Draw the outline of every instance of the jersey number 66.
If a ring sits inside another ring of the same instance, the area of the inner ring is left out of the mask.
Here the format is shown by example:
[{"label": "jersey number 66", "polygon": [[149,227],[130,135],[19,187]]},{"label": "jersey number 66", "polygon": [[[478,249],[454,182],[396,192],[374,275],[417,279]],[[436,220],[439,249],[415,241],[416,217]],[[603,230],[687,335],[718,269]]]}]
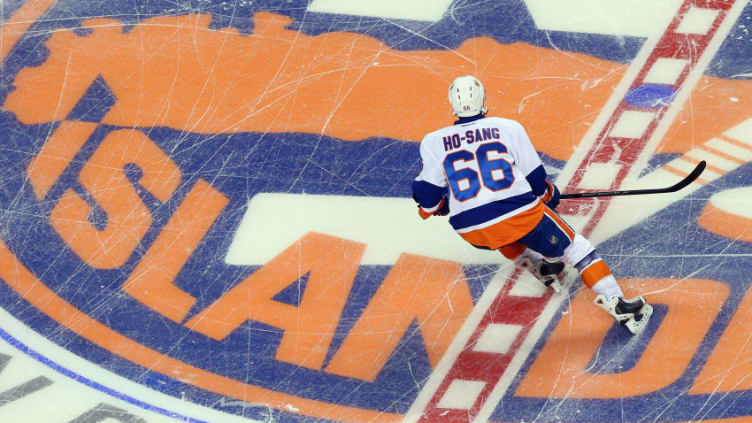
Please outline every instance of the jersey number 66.
[{"label": "jersey number 66", "polygon": [[[489,159],[488,154],[492,151],[502,154],[508,151],[505,145],[499,142],[481,145],[474,154],[466,150],[458,151],[447,155],[443,163],[444,167],[452,193],[457,200],[461,202],[476,197],[481,189],[481,184],[492,191],[498,191],[509,188],[514,183],[514,176],[512,170],[512,164],[503,158]],[[458,170],[454,167],[457,161],[470,162],[477,161],[480,174],[470,167],[465,167]],[[466,179],[465,189],[461,188],[459,182]]]}]

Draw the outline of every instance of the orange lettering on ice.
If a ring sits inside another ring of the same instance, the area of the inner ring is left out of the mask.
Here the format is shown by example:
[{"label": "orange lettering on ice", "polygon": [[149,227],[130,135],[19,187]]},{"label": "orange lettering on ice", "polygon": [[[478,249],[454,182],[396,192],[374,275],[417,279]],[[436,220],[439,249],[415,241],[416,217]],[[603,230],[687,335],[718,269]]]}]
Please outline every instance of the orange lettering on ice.
[{"label": "orange lettering on ice", "polygon": [[746,390],[752,389],[752,380],[750,376],[752,372],[752,363],[750,359],[752,355],[752,343],[750,339],[750,322],[752,322],[752,290],[748,290],[737,309],[731,321],[721,337],[696,380],[689,393],[694,394],[711,394],[717,392],[724,392]]},{"label": "orange lettering on ice", "polygon": [[632,279],[620,281],[628,296],[637,292],[652,292],[646,297],[650,303],[666,305],[668,310],[660,325],[634,367],[623,372],[611,374],[601,374],[588,371],[588,365],[596,354],[608,330],[615,324],[613,318],[592,303],[593,292],[581,290],[572,301],[567,314],[563,316],[518,388],[515,395],[522,397],[534,397],[611,399],[642,395],[660,390],[677,380],[684,372],[728,295],[729,289],[725,283],[702,279]]},{"label": "orange lettering on ice", "polygon": [[152,222],[151,214],[124,173],[124,165],[136,164],[144,174],[138,183],[162,202],[167,201],[180,183],[181,173],[177,166],[157,145],[141,132],[133,130],[119,130],[110,133],[84,166],[79,177],[81,184],[106,214],[106,224],[104,229],[100,230],[88,220],[92,207],[69,187],[51,212],[51,223],[63,240],[84,262],[93,267],[103,269],[113,269],[121,266],[126,262],[140,242]]},{"label": "orange lettering on ice", "polygon": [[[321,368],[358,269],[366,245],[335,237],[316,233],[309,233],[255,272],[189,321],[185,326],[216,340],[222,340],[248,320],[257,321],[285,330],[276,355],[277,360],[317,370]],[[291,305],[272,300],[274,296],[310,272],[299,306]]]},{"label": "orange lettering on ice", "polygon": [[46,142],[42,149],[30,163],[27,170],[32,187],[38,200],[42,201],[52,187],[99,124],[86,122],[68,121],[63,121]]},{"label": "orange lettering on ice", "polygon": [[144,304],[174,321],[181,322],[185,317],[196,299],[173,284],[175,278],[221,212],[230,200],[203,180],[199,179],[168,222],[123,286],[123,290]]},{"label": "orange lettering on ice", "polygon": [[413,322],[417,321],[432,366],[437,364],[473,307],[472,297],[460,264],[403,253],[399,258],[328,366],[326,372],[369,381],[374,380]]},{"label": "orange lettering on ice", "polygon": [[4,21],[0,30],[0,61],[4,61],[8,54],[30,27],[52,6],[56,3],[56,0],[37,0],[25,2],[14,12],[12,16]]},{"label": "orange lettering on ice", "polygon": [[752,242],[752,219],[746,216],[738,214],[719,206],[714,205],[712,201],[709,201],[698,218],[697,223],[705,229],[714,233],[736,241]]},{"label": "orange lettering on ice", "polygon": [[46,286],[44,282],[38,279],[23,265],[0,239],[0,278],[38,310],[80,336],[124,359],[131,361],[149,370],[237,400],[246,401],[251,398],[258,402],[279,409],[297,408],[303,414],[327,420],[339,420],[344,415],[349,416],[351,421],[361,423],[396,423],[402,421],[403,416],[395,413],[383,412],[312,400],[263,388],[206,371],[151,349],[117,332],[75,308]]}]

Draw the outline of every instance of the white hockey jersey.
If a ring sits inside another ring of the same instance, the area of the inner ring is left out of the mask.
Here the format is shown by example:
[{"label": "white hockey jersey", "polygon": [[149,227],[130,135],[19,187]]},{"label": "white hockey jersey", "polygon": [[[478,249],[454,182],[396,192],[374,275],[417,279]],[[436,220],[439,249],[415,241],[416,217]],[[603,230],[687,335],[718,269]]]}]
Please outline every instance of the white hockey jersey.
[{"label": "white hockey jersey", "polygon": [[527,178],[535,172],[536,186],[544,182],[545,176],[540,159],[522,125],[513,120],[494,117],[489,117],[446,127],[430,133],[423,138],[419,149],[424,166],[415,181],[424,181],[436,187],[448,189],[450,221],[455,230],[461,234],[467,233],[506,221],[499,229],[507,232],[510,238],[518,239],[540,220],[543,212],[543,206]]}]

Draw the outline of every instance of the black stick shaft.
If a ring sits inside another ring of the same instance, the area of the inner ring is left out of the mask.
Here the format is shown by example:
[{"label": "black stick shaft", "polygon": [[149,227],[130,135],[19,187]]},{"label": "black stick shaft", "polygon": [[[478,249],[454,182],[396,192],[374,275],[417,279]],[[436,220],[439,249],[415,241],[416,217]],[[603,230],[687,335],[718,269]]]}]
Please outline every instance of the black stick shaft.
[{"label": "black stick shaft", "polygon": [[615,196],[637,195],[652,194],[676,192],[682,189],[697,179],[704,170],[706,166],[706,162],[702,160],[689,175],[677,183],[669,187],[664,188],[644,189],[594,192],[569,193],[560,195],[560,199],[588,198],[592,197]]}]

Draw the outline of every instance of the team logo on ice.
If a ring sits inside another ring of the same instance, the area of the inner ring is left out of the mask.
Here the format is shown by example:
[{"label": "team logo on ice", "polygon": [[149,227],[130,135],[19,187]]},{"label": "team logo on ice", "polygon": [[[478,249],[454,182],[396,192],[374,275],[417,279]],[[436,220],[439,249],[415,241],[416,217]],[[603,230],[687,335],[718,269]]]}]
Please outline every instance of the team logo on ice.
[{"label": "team logo on ice", "polygon": [[[593,35],[559,48],[539,45],[545,34],[528,19],[517,34],[484,33],[494,14],[472,15],[478,35],[447,40],[449,50],[417,39],[401,43],[402,30],[368,31],[345,22],[301,19],[308,2],[280,12],[272,5],[237,2],[239,17],[192,10],[174,13],[156,6],[133,21],[123,21],[126,11],[95,13],[114,17],[70,19],[61,0],[5,53],[2,125],[8,138],[1,162],[0,305],[26,325],[89,361],[151,388],[223,412],[251,418],[327,419],[333,421],[402,421],[407,415],[423,421],[468,421],[476,416],[492,421],[594,421],[618,402],[623,421],[644,421],[642,411],[669,397],[678,399],[647,416],[656,421],[702,420],[752,415],[745,326],[752,309],[748,276],[732,261],[750,254],[749,216],[733,200],[749,193],[748,161],[752,156],[750,81],[721,74],[693,75],[689,69],[708,65],[705,59],[640,55],[641,38],[617,58],[610,38]],[[638,220],[621,202],[579,202],[564,206],[595,237],[626,288],[648,293],[656,309],[649,328],[630,346],[581,290],[556,298],[496,253],[468,248],[442,219],[421,222],[409,197],[410,182],[419,171],[418,142],[424,134],[451,121],[445,85],[471,64],[486,86],[491,113],[523,121],[548,166],[569,179],[563,189],[616,189],[624,180],[658,183],[684,177],[698,160],[708,160],[708,169],[685,197],[645,202]],[[739,7],[734,1],[686,2],[677,17],[691,16],[695,26],[685,28],[678,17],[669,29],[677,44],[692,39],[694,51],[721,48],[711,37]],[[527,16],[533,5],[497,5],[505,14]],[[592,139],[587,151],[574,151],[583,139]],[[695,29],[709,21],[708,40]],[[659,133],[660,149],[648,140]],[[679,103],[691,95],[692,108]],[[619,224],[597,226],[604,218]]]}]

